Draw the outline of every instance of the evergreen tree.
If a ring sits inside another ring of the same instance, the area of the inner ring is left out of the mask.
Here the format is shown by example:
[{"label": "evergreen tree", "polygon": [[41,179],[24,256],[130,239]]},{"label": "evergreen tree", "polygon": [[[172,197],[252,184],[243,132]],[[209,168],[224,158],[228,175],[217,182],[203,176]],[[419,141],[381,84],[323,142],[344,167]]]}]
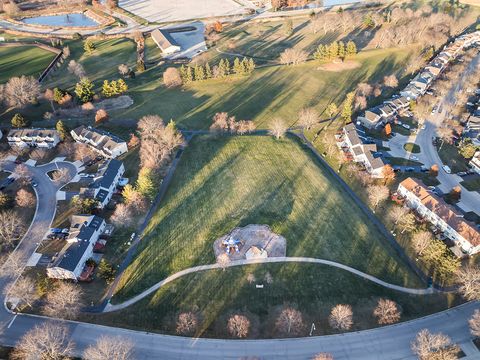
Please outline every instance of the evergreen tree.
[{"label": "evergreen tree", "polygon": [[355,91],[348,93],[343,105],[341,116],[345,123],[347,123],[351,121],[351,117],[353,112],[353,102],[355,95]]},{"label": "evergreen tree", "polygon": [[95,45],[92,41],[91,39],[87,39],[84,43],[84,49],[87,54],[91,54],[96,49]]},{"label": "evergreen tree", "polygon": [[122,94],[126,92],[128,90],[128,86],[124,80],[123,79],[119,79],[117,82],[117,92],[118,94]]},{"label": "evergreen tree", "polygon": [[60,103],[65,95],[65,92],[62,90],[56,87],[55,89],[54,87],[54,94],[53,98],[55,102]]},{"label": "evergreen tree", "polygon": [[342,61],[345,57],[346,53],[345,44],[341,41],[339,41],[338,44],[338,57],[342,59]]},{"label": "evergreen tree", "polygon": [[346,53],[347,57],[351,57],[357,54],[357,49],[356,45],[353,41],[349,40],[346,46]]},{"label": "evergreen tree", "polygon": [[76,84],[75,89],[75,93],[80,100],[84,103],[88,102],[92,100],[95,93],[93,90],[93,83],[87,78],[83,78]]},{"label": "evergreen tree", "polygon": [[248,61],[248,73],[252,73],[254,70],[256,66],[255,62],[254,62],[253,58],[250,58]]},{"label": "evergreen tree", "polygon": [[188,82],[187,77],[187,71],[186,67],[182,64],[180,68],[180,76],[182,80],[182,83],[185,84]]},{"label": "evergreen tree", "polygon": [[328,58],[331,60],[337,58],[338,54],[338,43],[335,41],[328,46]]},{"label": "evergreen tree", "polygon": [[230,75],[231,71],[231,67],[230,63],[228,59],[225,59],[224,65],[225,67],[225,74],[226,76]]},{"label": "evergreen tree", "polygon": [[212,76],[212,71],[208,62],[205,65],[205,78],[208,79],[212,78],[213,74]]},{"label": "evergreen tree", "polygon": [[243,62],[242,64],[239,59],[240,58],[236,58],[234,59],[233,68],[233,72],[238,75],[242,75],[244,72]]},{"label": "evergreen tree", "polygon": [[363,21],[363,25],[368,28],[373,28],[377,25],[376,24],[373,18],[371,13],[368,13],[368,14],[364,16]]},{"label": "evergreen tree", "polygon": [[192,67],[188,66],[186,68],[186,82],[184,83],[189,83],[193,81],[194,79],[193,75],[193,71]]},{"label": "evergreen tree", "polygon": [[11,120],[11,123],[13,127],[19,128],[23,128],[28,126],[29,125],[29,121],[26,120],[21,114],[17,113],[16,113]]},{"label": "evergreen tree", "polygon": [[104,80],[102,87],[102,92],[103,96],[109,98],[107,97],[112,97],[114,94],[114,89],[112,89],[112,87],[109,81],[108,80]]},{"label": "evergreen tree", "polygon": [[285,34],[287,37],[293,34],[293,23],[291,19],[289,19],[285,24]]},{"label": "evergreen tree", "polygon": [[328,50],[326,45],[324,45],[320,44],[317,48],[313,55],[315,59],[322,61],[327,60],[329,56]]},{"label": "evergreen tree", "polygon": [[227,74],[225,60],[223,59],[221,59],[218,65],[218,77],[220,78],[224,78]]},{"label": "evergreen tree", "polygon": [[64,124],[62,120],[58,120],[56,124],[56,129],[59,134],[60,139],[63,141],[68,137],[69,131],[65,124]]},{"label": "evergreen tree", "polygon": [[205,79],[205,72],[203,66],[199,65],[195,65],[194,72],[195,80],[197,81],[201,81]]},{"label": "evergreen tree", "polygon": [[140,170],[136,184],[137,191],[141,193],[143,195],[149,198],[153,197],[155,192],[155,188],[153,178],[153,174],[151,169],[145,167]]}]

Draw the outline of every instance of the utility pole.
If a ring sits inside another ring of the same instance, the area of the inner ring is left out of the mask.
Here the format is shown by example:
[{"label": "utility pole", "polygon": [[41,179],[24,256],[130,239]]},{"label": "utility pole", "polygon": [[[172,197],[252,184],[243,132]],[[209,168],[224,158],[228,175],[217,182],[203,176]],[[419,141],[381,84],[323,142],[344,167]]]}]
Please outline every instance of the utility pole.
[{"label": "utility pole", "polygon": [[311,328],[310,331],[309,336],[312,336],[313,331],[316,330],[315,324],[312,322]]}]

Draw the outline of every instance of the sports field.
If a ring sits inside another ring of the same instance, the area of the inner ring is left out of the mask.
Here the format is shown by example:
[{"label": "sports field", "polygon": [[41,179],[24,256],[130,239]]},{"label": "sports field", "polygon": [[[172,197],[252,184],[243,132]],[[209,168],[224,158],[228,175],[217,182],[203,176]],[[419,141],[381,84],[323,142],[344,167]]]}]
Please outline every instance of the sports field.
[{"label": "sports field", "polygon": [[390,282],[410,286],[420,286],[418,279],[398,258],[384,238],[338,184],[296,140],[286,139],[278,141],[266,136],[226,137],[213,137],[201,136],[193,139],[183,154],[165,198],[146,231],[146,236],[136,258],[127,269],[116,296],[117,300],[125,299],[142,291],[171,274],[194,265],[211,263],[215,261],[212,247],[213,241],[236,227],[251,224],[266,224],[287,239],[287,256],[306,256],[333,260],[346,264]]},{"label": "sports field", "polygon": [[8,81],[11,77],[25,75],[30,75],[36,78],[43,72],[56,55],[51,52],[47,51],[34,46],[17,46],[13,47],[5,46],[0,46],[0,84]]}]

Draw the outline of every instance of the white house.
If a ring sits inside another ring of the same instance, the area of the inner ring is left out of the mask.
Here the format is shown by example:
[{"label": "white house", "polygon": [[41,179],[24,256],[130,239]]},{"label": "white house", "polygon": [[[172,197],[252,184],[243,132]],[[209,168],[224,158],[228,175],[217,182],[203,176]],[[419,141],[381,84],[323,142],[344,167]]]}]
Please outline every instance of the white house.
[{"label": "white house", "polygon": [[30,147],[49,148],[47,149],[53,148],[60,142],[60,138],[57,130],[49,129],[31,128],[33,129],[11,129],[8,134],[7,137],[8,142],[11,147],[16,147],[25,148]]},{"label": "white house", "polygon": [[382,115],[378,108],[371,108],[373,109],[366,110],[362,117],[361,116],[357,117],[357,121],[361,121],[362,125],[369,129],[373,129],[381,125],[382,123]]},{"label": "white house", "polygon": [[404,197],[407,205],[440,230],[447,237],[455,243],[465,254],[472,255],[480,252],[480,232],[476,229],[475,225],[465,220],[462,215],[457,212],[440,198],[429,191],[422,181],[411,178],[407,178],[398,185],[398,193]]},{"label": "white house", "polygon": [[153,40],[161,50],[163,54],[170,54],[178,52],[182,49],[181,48],[168,32],[168,31],[160,29],[156,29],[150,34]]},{"label": "white house", "polygon": [[382,178],[385,165],[381,158],[375,158],[372,153],[377,151],[377,148],[375,144],[364,144],[358,135],[357,129],[353,123],[349,123],[343,129],[343,133],[341,147],[347,148],[349,153],[351,154],[354,161],[363,165],[371,176],[377,178]]},{"label": "white house", "polygon": [[98,208],[103,209],[110,201],[125,171],[124,166],[122,162],[114,159],[110,159],[98,170],[98,175],[92,185],[87,188],[80,189],[80,196],[92,198],[98,201]]},{"label": "white house", "polygon": [[108,158],[115,158],[128,151],[127,143],[120,138],[108,132],[88,126],[87,127],[83,125],[71,131],[71,134],[74,140],[88,145],[95,151]]},{"label": "white house", "polygon": [[77,280],[82,273],[86,262],[92,256],[94,247],[100,236],[103,232],[106,226],[105,220],[95,215],[73,215],[71,221],[70,233],[67,239],[67,243],[61,251],[55,260],[47,269],[47,276],[51,278],[60,279],[66,279]]},{"label": "white house", "polygon": [[477,151],[474,155],[472,159],[470,160],[469,164],[476,173],[480,174],[480,151]]}]

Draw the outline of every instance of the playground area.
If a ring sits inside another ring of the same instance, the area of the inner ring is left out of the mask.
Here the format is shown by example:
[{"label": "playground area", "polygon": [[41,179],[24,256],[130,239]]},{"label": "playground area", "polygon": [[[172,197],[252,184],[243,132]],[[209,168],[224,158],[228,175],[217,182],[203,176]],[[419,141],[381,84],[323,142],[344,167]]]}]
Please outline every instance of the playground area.
[{"label": "playground area", "polygon": [[253,224],[240,228],[236,228],[230,233],[215,240],[214,245],[215,256],[218,257],[220,254],[227,253],[231,260],[235,260],[286,256],[286,239],[272,231],[268,225],[258,225]]}]

